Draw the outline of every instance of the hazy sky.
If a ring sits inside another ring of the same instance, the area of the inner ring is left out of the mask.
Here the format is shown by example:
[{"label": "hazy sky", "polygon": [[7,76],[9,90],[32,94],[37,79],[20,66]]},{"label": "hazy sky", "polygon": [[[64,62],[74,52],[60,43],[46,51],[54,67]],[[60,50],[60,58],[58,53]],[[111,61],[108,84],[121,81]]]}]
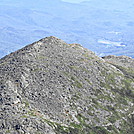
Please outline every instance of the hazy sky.
[{"label": "hazy sky", "polygon": [[77,3],[85,1],[91,1],[89,0],[62,0],[62,1],[74,3]]}]

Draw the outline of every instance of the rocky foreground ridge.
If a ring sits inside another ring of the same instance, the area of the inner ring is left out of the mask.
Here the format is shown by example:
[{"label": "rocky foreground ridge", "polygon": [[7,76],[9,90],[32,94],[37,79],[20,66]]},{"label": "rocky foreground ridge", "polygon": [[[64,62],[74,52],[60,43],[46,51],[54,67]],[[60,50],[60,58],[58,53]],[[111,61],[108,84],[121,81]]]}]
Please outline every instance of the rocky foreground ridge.
[{"label": "rocky foreground ridge", "polygon": [[0,134],[77,134],[134,134],[134,59],[124,56],[108,56],[101,58],[97,56],[92,52],[84,48],[78,44],[68,44],[61,40],[54,37],[47,37],[6,56],[0,60]]}]

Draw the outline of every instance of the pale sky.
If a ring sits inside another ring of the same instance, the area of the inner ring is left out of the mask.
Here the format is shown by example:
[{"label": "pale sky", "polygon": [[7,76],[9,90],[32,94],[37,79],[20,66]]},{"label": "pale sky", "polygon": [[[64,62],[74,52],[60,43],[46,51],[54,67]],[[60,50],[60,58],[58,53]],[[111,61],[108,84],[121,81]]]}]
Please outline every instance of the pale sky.
[{"label": "pale sky", "polygon": [[89,0],[62,0],[62,1],[74,3],[79,3],[85,1],[91,1]]}]

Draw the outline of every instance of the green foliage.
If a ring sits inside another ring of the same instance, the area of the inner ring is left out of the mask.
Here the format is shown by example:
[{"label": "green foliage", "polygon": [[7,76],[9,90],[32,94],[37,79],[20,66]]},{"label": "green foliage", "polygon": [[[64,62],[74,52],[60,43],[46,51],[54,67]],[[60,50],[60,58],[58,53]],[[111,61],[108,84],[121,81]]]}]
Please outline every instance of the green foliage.
[{"label": "green foliage", "polygon": [[76,94],[72,96],[72,100],[76,100],[80,99],[81,95],[81,93],[80,92],[76,92],[78,93],[74,93]]},{"label": "green foliage", "polygon": [[75,81],[73,82],[73,86],[76,86],[78,88],[82,88],[83,86],[75,77],[71,76],[71,80]]},{"label": "green foliage", "polygon": [[93,130],[95,133],[96,134],[109,134],[111,133],[107,131],[104,127],[97,126],[93,128]]},{"label": "green foliage", "polygon": [[116,116],[112,115],[113,116],[110,116],[108,120],[112,123],[115,123],[117,119]]},{"label": "green foliage", "polygon": [[26,99],[25,101],[24,99],[23,104],[25,104],[25,108],[28,108],[29,107],[29,103]]},{"label": "green foliage", "polygon": [[91,83],[90,80],[85,78],[86,81],[91,85],[93,84]]},{"label": "green foliage", "polygon": [[4,133],[8,134],[9,133],[10,134],[11,132],[12,131],[8,130]]}]

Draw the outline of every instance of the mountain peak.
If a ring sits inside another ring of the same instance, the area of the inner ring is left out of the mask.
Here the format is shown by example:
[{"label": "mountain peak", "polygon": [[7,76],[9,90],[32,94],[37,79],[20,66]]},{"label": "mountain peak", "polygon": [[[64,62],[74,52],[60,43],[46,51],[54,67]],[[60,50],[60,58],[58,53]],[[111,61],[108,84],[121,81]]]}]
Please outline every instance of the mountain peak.
[{"label": "mountain peak", "polygon": [[129,58],[129,62],[127,62],[118,57],[112,56],[108,58],[101,58],[97,56],[91,51],[84,48],[78,44],[68,44],[55,37],[51,36],[42,39],[17,51],[12,53],[0,60],[0,111],[0,133],[25,133],[60,134],[82,134],[86,133],[105,134],[124,133],[133,134],[134,130],[133,125],[133,110],[134,101],[133,103],[134,93],[134,72],[132,64],[134,64],[133,59]]},{"label": "mountain peak", "polygon": [[[72,44],[68,44],[62,40],[56,37],[52,36],[49,37],[47,37],[40,39],[40,40],[33,43],[29,45],[25,46],[25,47],[2,58],[3,59],[5,60],[5,58],[8,59],[8,58],[13,56],[17,57],[19,56],[21,57],[25,55],[29,56],[28,55],[28,54],[32,56],[33,54],[34,58],[36,58],[35,55],[46,55],[51,57],[54,53],[55,56],[58,55],[64,51],[64,53],[60,55],[64,56],[65,52],[70,53],[70,55],[76,55],[74,54],[78,55],[78,52],[80,56],[81,55],[84,53],[88,53],[87,55],[93,56],[97,58],[102,60],[102,59],[98,57],[91,51],[85,48],[84,48],[79,44],[74,43]],[[78,56],[74,57],[74,60],[76,57]],[[65,56],[66,57],[68,54]]]},{"label": "mountain peak", "polygon": [[39,42],[44,42],[48,41],[53,42],[57,41],[58,42],[62,41],[63,42],[62,40],[54,36],[48,36],[50,37],[46,37],[38,41]]},{"label": "mountain peak", "polygon": [[39,40],[40,41],[35,42],[30,45],[29,45],[25,47],[30,47],[30,46],[34,47],[38,46],[36,47],[46,45],[48,44],[49,46],[50,44],[53,45],[58,45],[63,43],[66,44],[65,42],[60,39],[58,39],[58,38],[54,36],[49,36],[51,37],[46,37]]}]

